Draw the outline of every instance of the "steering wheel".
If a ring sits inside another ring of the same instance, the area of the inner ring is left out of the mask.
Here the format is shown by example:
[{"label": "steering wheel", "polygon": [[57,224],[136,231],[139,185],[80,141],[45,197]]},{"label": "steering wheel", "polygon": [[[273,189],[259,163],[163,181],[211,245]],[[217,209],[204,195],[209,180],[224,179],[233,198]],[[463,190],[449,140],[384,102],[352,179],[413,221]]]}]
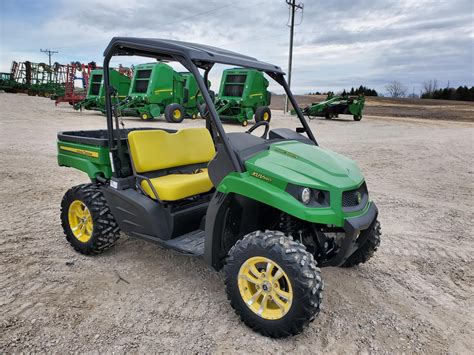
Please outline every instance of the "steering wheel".
[{"label": "steering wheel", "polygon": [[246,133],[251,134],[255,129],[261,126],[265,126],[265,130],[262,136],[260,137],[266,139],[270,127],[268,121],[260,121],[256,123],[244,133]]}]

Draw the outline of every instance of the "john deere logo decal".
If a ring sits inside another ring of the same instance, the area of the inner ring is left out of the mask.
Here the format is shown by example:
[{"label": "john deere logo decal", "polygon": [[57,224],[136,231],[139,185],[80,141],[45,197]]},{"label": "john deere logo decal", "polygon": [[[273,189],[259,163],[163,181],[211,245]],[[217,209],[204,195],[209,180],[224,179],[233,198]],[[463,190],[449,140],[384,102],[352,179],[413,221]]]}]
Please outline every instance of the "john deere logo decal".
[{"label": "john deere logo decal", "polygon": [[272,179],[260,173],[254,171],[251,175],[255,177],[265,181],[270,182],[272,181]]},{"label": "john deere logo decal", "polygon": [[360,204],[362,201],[362,194],[359,192],[357,192],[356,195],[357,199],[357,203]]}]

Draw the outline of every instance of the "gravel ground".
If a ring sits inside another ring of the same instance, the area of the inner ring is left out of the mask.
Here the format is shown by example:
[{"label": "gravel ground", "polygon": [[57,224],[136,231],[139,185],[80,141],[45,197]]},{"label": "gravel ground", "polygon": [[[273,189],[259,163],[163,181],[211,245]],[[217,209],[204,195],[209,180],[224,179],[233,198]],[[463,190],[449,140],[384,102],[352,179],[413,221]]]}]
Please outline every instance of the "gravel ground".
[{"label": "gravel ground", "polygon": [[[365,175],[371,195],[379,207],[383,236],[381,247],[370,263],[351,269],[327,268],[322,271],[325,282],[324,310],[303,334],[288,339],[274,340],[260,336],[242,324],[232,310],[225,296],[222,274],[210,270],[202,260],[188,257],[152,244],[122,236],[116,247],[101,256],[87,257],[76,254],[64,239],[59,220],[59,205],[67,188],[87,181],[86,175],[72,169],[59,168],[56,163],[56,133],[60,130],[72,130],[105,127],[104,118],[98,114],[75,112],[67,105],[57,107],[48,99],[0,93],[0,207],[0,352],[154,352],[163,351],[182,352],[336,352],[340,353],[371,352],[470,353],[474,347],[473,294],[473,210],[473,124],[454,122],[365,116],[361,122],[354,122],[351,117],[334,121],[312,120],[311,125],[321,145],[356,159]],[[297,125],[296,119],[274,113],[272,127]],[[129,127],[143,124],[134,118],[126,118],[125,125]],[[185,122],[181,127],[204,124],[202,120]],[[147,124],[154,126],[170,126],[161,120]],[[242,130],[239,126],[226,124],[226,130]]]}]

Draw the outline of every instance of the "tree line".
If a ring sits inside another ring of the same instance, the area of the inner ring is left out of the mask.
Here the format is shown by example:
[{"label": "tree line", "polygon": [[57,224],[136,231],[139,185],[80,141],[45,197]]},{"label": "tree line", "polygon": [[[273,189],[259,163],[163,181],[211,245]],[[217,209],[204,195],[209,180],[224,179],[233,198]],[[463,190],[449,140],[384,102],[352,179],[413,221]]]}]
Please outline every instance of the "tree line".
[{"label": "tree line", "polygon": [[[378,96],[378,94],[376,90],[361,85],[357,88],[352,87],[349,91],[345,89],[341,92],[337,94],[344,95],[355,95],[374,96]],[[329,93],[334,94],[331,92],[321,92],[317,91],[315,92],[311,92],[307,94],[312,95],[328,95]]]},{"label": "tree line", "polygon": [[398,81],[393,81],[386,85],[386,89],[389,95],[390,96],[396,98],[410,97],[415,98],[420,97],[424,99],[440,99],[447,100],[470,101],[474,101],[474,86],[470,87],[464,85],[457,88],[452,88],[448,86],[445,88],[439,88],[437,79],[431,79],[423,82],[420,95],[416,95],[414,92],[407,95],[408,89],[407,87]]}]

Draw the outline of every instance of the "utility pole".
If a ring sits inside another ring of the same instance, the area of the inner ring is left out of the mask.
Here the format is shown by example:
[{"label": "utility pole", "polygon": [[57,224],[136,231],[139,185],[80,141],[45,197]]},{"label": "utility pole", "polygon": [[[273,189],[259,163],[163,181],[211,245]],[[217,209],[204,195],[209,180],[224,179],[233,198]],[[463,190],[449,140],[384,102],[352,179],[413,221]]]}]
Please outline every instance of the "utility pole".
[{"label": "utility pole", "polygon": [[[289,50],[288,73],[288,86],[291,87],[291,81],[292,61],[293,44],[294,28],[295,24],[294,23],[295,15],[295,11],[299,9],[303,11],[304,4],[300,3],[296,4],[296,0],[286,0],[287,5],[289,5],[291,9],[290,8],[291,13],[290,26],[290,35]],[[288,97],[286,94],[285,99],[284,113],[288,112]]]},{"label": "utility pole", "polygon": [[51,68],[51,58],[53,54],[59,53],[58,51],[54,51],[46,49],[45,50],[41,49],[40,48],[40,52],[45,53],[48,55],[49,59],[49,65]]}]

